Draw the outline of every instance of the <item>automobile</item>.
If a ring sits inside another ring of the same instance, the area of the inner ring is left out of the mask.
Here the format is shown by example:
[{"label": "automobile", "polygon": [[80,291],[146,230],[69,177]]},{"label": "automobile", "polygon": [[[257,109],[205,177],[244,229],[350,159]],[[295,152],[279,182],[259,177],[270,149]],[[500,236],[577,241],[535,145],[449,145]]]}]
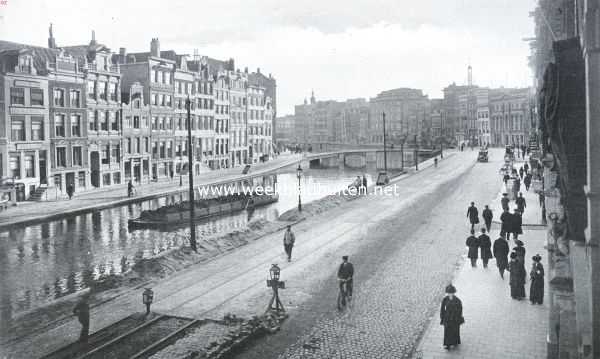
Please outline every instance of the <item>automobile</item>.
[{"label": "automobile", "polygon": [[488,162],[488,151],[486,150],[480,150],[478,156],[477,161],[480,162]]},{"label": "automobile", "polygon": [[387,172],[379,172],[376,182],[376,185],[382,186],[380,185],[385,185],[389,184],[390,180],[388,175]]}]

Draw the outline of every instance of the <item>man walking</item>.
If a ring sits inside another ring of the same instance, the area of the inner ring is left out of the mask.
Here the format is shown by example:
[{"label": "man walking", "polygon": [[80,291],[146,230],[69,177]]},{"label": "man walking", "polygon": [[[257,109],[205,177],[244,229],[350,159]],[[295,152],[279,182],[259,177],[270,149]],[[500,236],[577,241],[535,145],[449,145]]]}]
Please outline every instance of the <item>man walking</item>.
[{"label": "man walking", "polygon": [[478,224],[479,222],[478,215],[478,211],[473,202],[472,201],[470,207],[468,207],[467,216],[468,217],[471,224],[471,229],[473,232],[475,224]]},{"label": "man walking", "polygon": [[467,238],[466,243],[467,248],[468,246],[468,258],[469,258],[471,262],[471,266],[474,268],[478,265],[476,264],[478,257],[479,239],[474,235],[475,233],[473,229],[471,229],[470,233],[471,235]]},{"label": "man walking", "polygon": [[489,232],[490,230],[493,217],[493,213],[491,209],[490,210],[488,205],[485,205],[485,207],[482,213],[482,216],[484,220],[487,231]]},{"label": "man walking", "polygon": [[496,259],[496,262],[501,278],[504,279],[504,272],[508,267],[508,255],[510,250],[508,243],[503,236],[501,236],[494,241],[493,250],[493,254]]},{"label": "man walking", "polygon": [[519,192],[519,196],[517,197],[515,201],[518,209],[521,214],[524,213],[524,210],[526,206],[526,201],[522,194],[522,192]]},{"label": "man walking", "polygon": [[508,208],[506,208],[500,217],[501,223],[501,227],[500,236],[506,236],[506,240],[510,240],[510,235],[513,231],[512,227],[513,229],[512,222],[513,224],[512,215],[508,210]]},{"label": "man walking", "polygon": [[510,200],[508,197],[508,193],[503,193],[503,197],[501,199],[501,206],[503,211],[508,211],[509,209],[509,204]]},{"label": "man walking", "polygon": [[89,293],[85,293],[81,298],[79,302],[78,302],[72,312],[78,317],[78,320],[82,326],[79,341],[82,343],[87,343],[88,340],[89,330],[90,310],[89,305]]},{"label": "man walking", "polygon": [[514,236],[514,240],[516,241],[517,240],[519,235],[523,233],[522,228],[522,213],[518,210],[520,209],[516,208],[511,216],[511,222],[512,232]]},{"label": "man walking", "polygon": [[481,234],[478,238],[480,250],[481,257],[483,264],[483,268],[487,268],[488,263],[489,259],[493,258],[491,248],[491,241],[490,237],[486,234],[486,230],[485,228],[481,228]]},{"label": "man walking", "polygon": [[285,254],[286,252],[288,258],[288,262],[290,262],[291,261],[292,251],[295,241],[295,236],[293,232],[291,230],[291,225],[288,225],[287,228],[286,233],[285,231],[283,242],[284,242],[284,246]]}]

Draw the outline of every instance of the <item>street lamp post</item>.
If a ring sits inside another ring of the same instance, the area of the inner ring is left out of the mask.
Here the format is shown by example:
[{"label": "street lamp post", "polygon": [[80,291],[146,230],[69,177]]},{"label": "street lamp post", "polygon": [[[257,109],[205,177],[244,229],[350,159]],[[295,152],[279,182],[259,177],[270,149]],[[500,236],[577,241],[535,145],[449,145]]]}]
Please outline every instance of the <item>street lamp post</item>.
[{"label": "street lamp post", "polygon": [[300,164],[299,162],[297,170],[298,188],[298,211],[300,212],[302,211],[301,196],[301,183],[302,169]]},{"label": "street lamp post", "polygon": [[188,164],[189,186],[189,213],[190,235],[190,246],[196,253],[197,251],[196,234],[194,218],[195,214],[194,211],[195,207],[194,194],[194,189],[193,172],[191,169],[193,162],[192,146],[192,142],[191,127],[192,127],[190,110],[191,112],[191,102],[188,94],[186,101],[187,117],[188,141]]},{"label": "street lamp post", "polygon": [[414,156],[415,162],[415,170],[418,171],[418,136],[415,134],[414,138],[415,144]]},{"label": "street lamp post", "polygon": [[[285,311],[284,307],[279,298],[278,293],[278,289],[285,289],[285,282],[280,280],[280,269],[277,264],[273,264],[269,271],[270,279],[267,279],[267,287],[271,287],[273,291],[273,295],[268,304],[267,311],[275,309],[277,312],[281,311]],[[271,307],[275,301],[275,308]]]},{"label": "street lamp post", "polygon": [[385,112],[382,113],[383,125],[383,137],[384,157],[384,171],[387,172],[387,154],[386,135],[386,117]]}]

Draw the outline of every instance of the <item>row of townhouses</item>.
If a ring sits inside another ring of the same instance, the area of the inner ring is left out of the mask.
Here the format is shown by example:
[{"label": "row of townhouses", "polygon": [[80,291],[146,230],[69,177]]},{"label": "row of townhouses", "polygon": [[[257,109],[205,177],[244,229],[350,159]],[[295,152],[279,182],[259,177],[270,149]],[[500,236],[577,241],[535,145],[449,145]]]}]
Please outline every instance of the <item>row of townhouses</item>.
[{"label": "row of townhouses", "polygon": [[[272,76],[235,69],[233,59],[222,61],[203,56],[178,54],[174,51],[161,51],[158,38],[151,39],[150,52],[128,53],[123,47],[115,54],[106,46],[97,42],[94,33],[88,45],[58,47],[51,28],[47,47],[43,47],[0,41],[0,175],[17,183],[17,200],[39,197],[50,188],[62,195],[71,184],[76,192],[126,183],[142,184],[185,174],[192,169],[196,174],[213,169],[226,168],[268,160],[273,153],[272,141],[275,106],[276,82]],[[191,147],[187,140],[188,125],[193,133]],[[188,163],[189,147],[193,155],[193,163]],[[190,109],[190,124],[187,119],[188,100]]]},{"label": "row of townhouses", "polygon": [[309,101],[305,100],[303,104],[295,106],[295,114],[277,118],[275,126],[276,134],[275,140],[280,144],[299,146],[320,150],[341,145],[363,145],[383,143],[383,114],[386,114],[386,140],[389,145],[416,144],[423,146],[435,146],[441,142],[458,145],[462,143],[485,144],[496,146],[528,144],[535,124],[535,110],[531,104],[532,94],[530,88],[504,88],[492,89],[469,85],[459,86],[452,84],[444,88],[444,99],[430,99],[420,89],[402,88],[384,91],[368,101],[364,99],[350,99],[346,101],[317,101],[313,93]]}]

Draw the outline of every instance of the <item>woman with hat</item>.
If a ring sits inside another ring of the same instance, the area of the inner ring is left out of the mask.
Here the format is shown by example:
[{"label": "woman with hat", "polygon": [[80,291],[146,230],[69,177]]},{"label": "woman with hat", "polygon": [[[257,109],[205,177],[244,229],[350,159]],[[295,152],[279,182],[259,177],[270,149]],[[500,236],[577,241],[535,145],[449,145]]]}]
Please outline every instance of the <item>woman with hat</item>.
[{"label": "woman with hat", "polygon": [[530,296],[529,296],[531,304],[543,304],[544,290],[544,269],[541,263],[541,255],[537,254],[532,257],[533,262],[532,267],[530,274],[531,283],[530,288]]},{"label": "woman with hat", "polygon": [[525,278],[526,274],[523,266],[517,258],[517,253],[513,252],[510,255],[511,260],[510,261],[508,269],[510,273],[510,277],[509,282],[511,290],[511,297],[514,299],[520,300],[526,297],[525,292]]},{"label": "woman with hat", "polygon": [[464,322],[462,310],[462,303],[460,299],[455,296],[456,288],[451,284],[447,286],[445,291],[447,295],[444,298],[441,305],[440,318],[440,324],[444,326],[444,340],[443,344],[445,349],[450,349],[451,346],[455,346],[460,344],[460,327]]}]

